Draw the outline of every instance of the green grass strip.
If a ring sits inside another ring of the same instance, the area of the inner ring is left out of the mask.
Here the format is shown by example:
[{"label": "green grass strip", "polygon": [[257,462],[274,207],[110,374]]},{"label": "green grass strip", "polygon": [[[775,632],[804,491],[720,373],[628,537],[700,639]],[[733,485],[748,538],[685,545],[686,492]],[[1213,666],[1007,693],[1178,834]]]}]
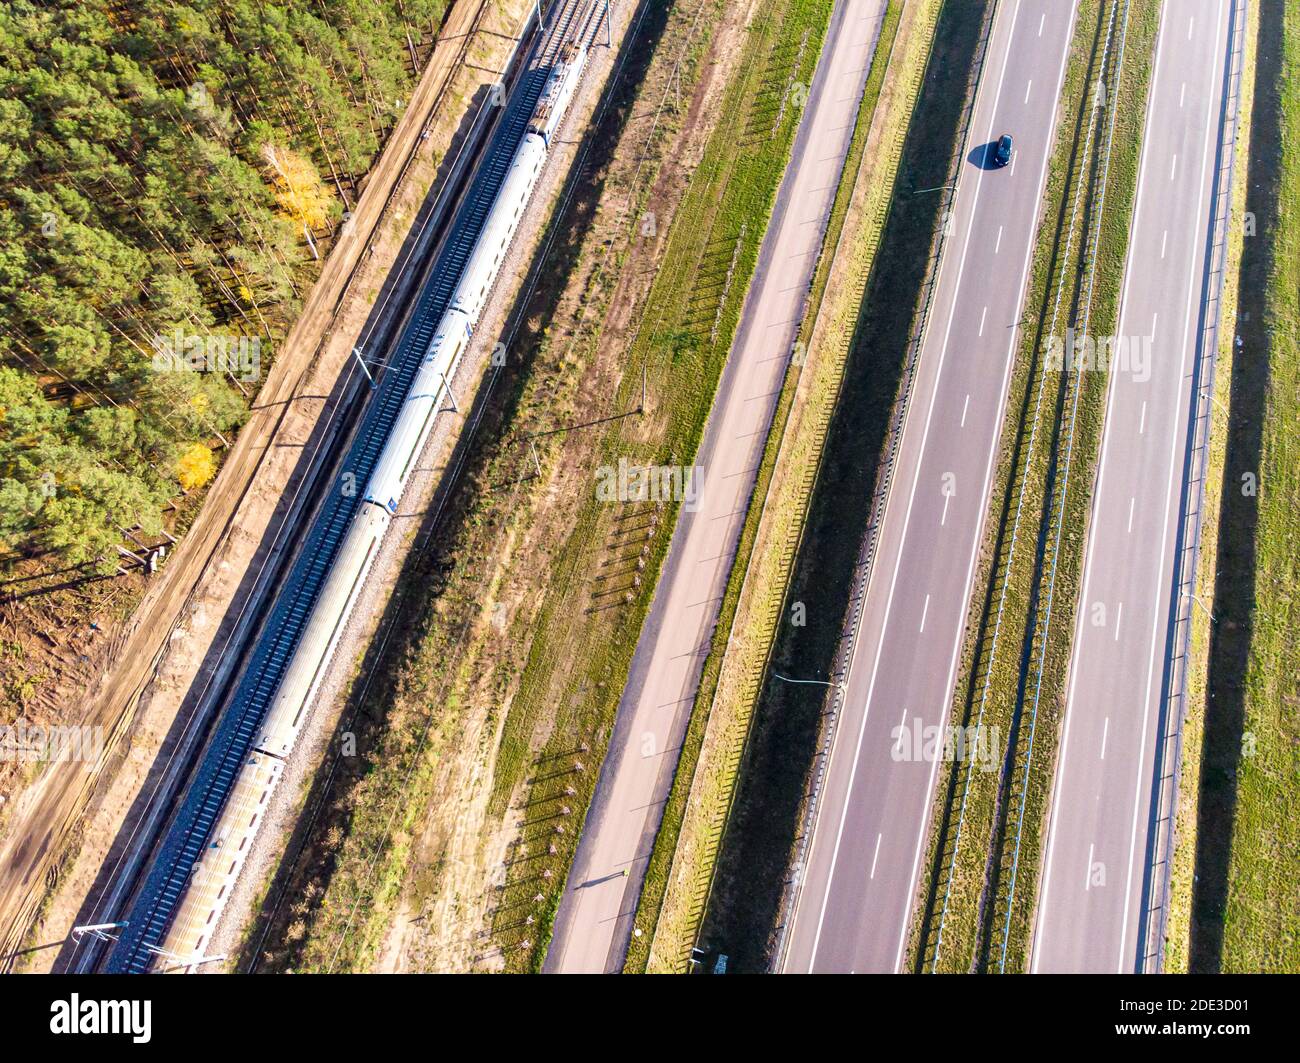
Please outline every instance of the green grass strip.
[{"label": "green grass strip", "polygon": [[[1240,323],[1243,346],[1237,355],[1243,387],[1258,392],[1263,422],[1257,462],[1257,495],[1247,497],[1242,489],[1251,470],[1244,454],[1225,469],[1224,493],[1257,504],[1253,575],[1227,590],[1248,613],[1249,648],[1241,694],[1240,743],[1218,754],[1235,763],[1235,803],[1231,836],[1205,839],[1211,846],[1231,846],[1218,970],[1229,972],[1294,972],[1300,969],[1300,906],[1296,898],[1300,875],[1300,819],[1295,813],[1300,767],[1300,585],[1300,319],[1300,161],[1300,6],[1270,1],[1260,6],[1270,28],[1281,22],[1281,34],[1260,35],[1263,48],[1281,51],[1276,82],[1256,86],[1266,108],[1272,107],[1281,132],[1275,143],[1252,147],[1252,189],[1260,189],[1255,226],[1272,241],[1247,253],[1265,252],[1265,261],[1255,260],[1242,288],[1265,273],[1263,315]],[[1245,416],[1255,402],[1233,382],[1232,418]]]},{"label": "green grass strip", "polygon": [[800,336],[805,357],[793,360],[786,375],[694,707],[691,724],[642,892],[627,971],[682,971],[699,928],[723,827],[735,793],[738,768],[758,689],[737,690],[733,677],[763,669],[776,635],[776,619],[789,584],[795,553],[785,544],[798,541],[849,351],[844,339],[863,294],[885,222],[908,118],[912,111],[941,3],[931,1],[913,15],[898,57],[903,5],[892,1],[886,11],[833,206]]}]

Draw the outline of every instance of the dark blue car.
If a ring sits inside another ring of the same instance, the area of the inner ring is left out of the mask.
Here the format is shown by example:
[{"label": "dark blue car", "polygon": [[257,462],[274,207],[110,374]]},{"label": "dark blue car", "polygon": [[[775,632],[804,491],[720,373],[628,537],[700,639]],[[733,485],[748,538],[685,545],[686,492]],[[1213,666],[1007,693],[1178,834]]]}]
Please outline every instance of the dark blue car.
[{"label": "dark blue car", "polygon": [[1009,134],[1003,133],[997,142],[994,154],[994,161],[996,166],[1001,167],[1008,165],[1013,157],[1013,137]]}]

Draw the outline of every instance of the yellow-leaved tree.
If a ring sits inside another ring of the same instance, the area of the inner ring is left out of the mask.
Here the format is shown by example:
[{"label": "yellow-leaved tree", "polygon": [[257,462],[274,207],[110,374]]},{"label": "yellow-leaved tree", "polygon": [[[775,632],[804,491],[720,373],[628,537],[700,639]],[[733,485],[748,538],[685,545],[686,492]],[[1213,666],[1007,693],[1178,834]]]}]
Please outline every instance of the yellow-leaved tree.
[{"label": "yellow-leaved tree", "polygon": [[177,463],[177,479],[183,489],[189,491],[199,488],[209,482],[215,474],[216,462],[213,453],[206,445],[197,442],[188,446],[181,454]]},{"label": "yellow-leaved tree", "polygon": [[262,154],[268,165],[268,172],[273,182],[278,203],[287,215],[309,229],[321,228],[328,219],[332,199],[313,163],[310,159],[288,148],[277,146],[269,142],[263,145]]}]

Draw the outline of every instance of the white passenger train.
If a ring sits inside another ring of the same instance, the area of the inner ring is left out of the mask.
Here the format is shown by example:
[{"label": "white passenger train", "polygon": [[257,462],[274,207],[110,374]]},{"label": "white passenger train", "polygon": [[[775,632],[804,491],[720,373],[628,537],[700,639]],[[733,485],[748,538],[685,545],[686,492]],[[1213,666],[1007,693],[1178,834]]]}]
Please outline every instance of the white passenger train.
[{"label": "white passenger train", "polygon": [[422,450],[483,309],[539,175],[550,146],[580,80],[587,56],[586,43],[569,41],[560,49],[532,116],[448,308],[442,317],[365,491],[363,503],[354,518],[249,755],[190,878],[164,944],[159,967],[171,969],[202,957],[244,862],[326,670],[343,629],[402,496],[416,458]]}]

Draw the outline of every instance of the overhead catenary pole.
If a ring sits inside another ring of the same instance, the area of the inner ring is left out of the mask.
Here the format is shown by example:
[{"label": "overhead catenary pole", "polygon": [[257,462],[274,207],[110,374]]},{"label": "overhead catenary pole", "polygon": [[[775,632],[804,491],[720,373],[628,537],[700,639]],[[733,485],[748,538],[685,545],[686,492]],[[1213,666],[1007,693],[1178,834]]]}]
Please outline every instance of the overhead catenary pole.
[{"label": "overhead catenary pole", "polygon": [[367,378],[371,389],[375,389],[377,387],[375,380],[366,364],[361,352],[359,348],[353,347],[352,352],[356,358]]},{"label": "overhead catenary pole", "polygon": [[450,399],[453,412],[460,413],[459,409],[451,384],[444,371],[440,373],[447,394]]},{"label": "overhead catenary pole", "polygon": [[88,935],[100,941],[115,941],[117,936],[108,932],[122,929],[128,926],[128,921],[73,926],[70,935],[75,941],[80,941],[82,937]]}]

